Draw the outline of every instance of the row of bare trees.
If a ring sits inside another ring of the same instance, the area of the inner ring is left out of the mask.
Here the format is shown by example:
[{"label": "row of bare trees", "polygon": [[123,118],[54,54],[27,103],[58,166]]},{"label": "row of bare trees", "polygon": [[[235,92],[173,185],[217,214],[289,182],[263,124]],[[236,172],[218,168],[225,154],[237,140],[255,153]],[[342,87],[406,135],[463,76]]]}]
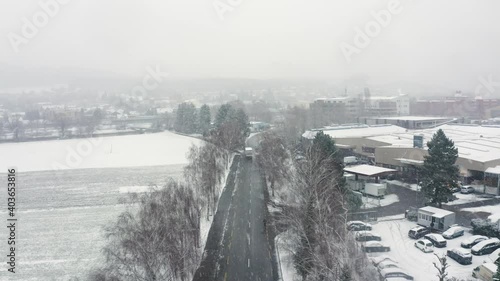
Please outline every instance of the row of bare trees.
[{"label": "row of bare trees", "polygon": [[108,243],[103,250],[106,260],[105,266],[90,275],[89,280],[99,281],[142,280],[146,281],[165,280],[188,280],[195,269],[200,257],[199,249],[201,206],[199,198],[190,186],[170,179],[162,189],[154,188],[149,192],[138,195],[131,196],[127,209],[119,217],[115,223],[105,228],[106,236]]},{"label": "row of bare trees", "polygon": [[184,172],[185,179],[190,185],[195,187],[198,194],[202,199],[202,203],[206,206],[206,214],[207,220],[209,220],[210,212],[215,213],[217,203],[224,174],[229,164],[229,154],[224,150],[210,143],[206,143],[201,146],[191,146],[188,154],[189,164],[185,167]]},{"label": "row of bare trees", "polygon": [[346,185],[343,175],[343,165],[338,151],[332,138],[322,132],[318,133],[312,144],[302,147],[300,156],[288,150],[283,136],[272,132],[267,132],[260,135],[261,139],[256,159],[266,175],[274,196],[275,183],[281,186],[280,194],[287,193],[283,214],[280,218],[280,223],[288,226],[289,239],[288,244],[293,254],[295,268],[304,281],[309,280],[338,280],[342,281],[361,280],[377,280],[376,271],[372,268],[367,270],[368,264],[365,254],[358,248],[352,236],[348,232],[346,228],[348,213],[357,210],[361,205],[361,201]]},{"label": "row of bare trees", "polygon": [[191,279],[201,259],[201,254],[203,250],[200,245],[201,235],[201,219],[205,211],[208,221],[211,214],[215,212],[225,173],[230,163],[230,154],[225,150],[218,147],[211,143],[207,142],[199,146],[193,145],[188,152],[189,163],[184,169],[184,181],[169,180],[166,185],[161,188],[154,188],[150,191],[139,195],[133,195],[126,211],[120,215],[116,223],[106,228],[105,232],[108,242],[104,250],[106,263],[104,267],[92,273],[89,279],[93,281],[119,281],[138,280],[151,281],[162,280],[183,281]]}]

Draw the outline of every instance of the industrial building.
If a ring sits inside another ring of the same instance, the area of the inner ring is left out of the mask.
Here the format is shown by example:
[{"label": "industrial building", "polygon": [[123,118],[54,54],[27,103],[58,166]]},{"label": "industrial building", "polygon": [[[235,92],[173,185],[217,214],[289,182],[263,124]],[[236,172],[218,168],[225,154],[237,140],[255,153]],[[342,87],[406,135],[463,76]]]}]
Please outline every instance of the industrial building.
[{"label": "industrial building", "polygon": [[[327,127],[320,130],[329,135],[335,140],[338,147],[343,151],[344,155],[352,155],[369,161],[379,166],[396,169],[414,180],[418,180],[417,167],[423,165],[424,157],[428,155],[426,143],[430,140],[438,129],[442,129],[448,138],[452,139],[458,150],[459,156],[456,163],[459,167],[463,182],[470,182],[474,180],[483,181],[485,185],[495,188],[499,188],[500,166],[500,126],[490,126],[447,124],[432,128],[413,130],[393,125],[374,125],[356,124],[347,126]],[[318,130],[305,131],[302,136],[305,141],[309,141],[313,139]]]}]

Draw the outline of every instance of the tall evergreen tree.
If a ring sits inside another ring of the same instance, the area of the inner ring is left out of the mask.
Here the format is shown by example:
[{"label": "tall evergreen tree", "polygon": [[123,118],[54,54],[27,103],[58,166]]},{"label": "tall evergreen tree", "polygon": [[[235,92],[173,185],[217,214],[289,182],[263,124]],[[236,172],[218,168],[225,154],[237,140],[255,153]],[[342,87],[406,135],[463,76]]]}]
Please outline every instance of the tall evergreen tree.
[{"label": "tall evergreen tree", "polygon": [[[326,167],[330,172],[329,173],[333,176],[337,186],[337,190],[341,192],[345,197],[347,201],[349,209],[352,211],[358,209],[362,204],[361,199],[357,196],[349,189],[343,176],[343,172],[344,166],[339,152],[332,137],[326,134],[325,135],[323,131],[319,131],[316,135],[313,142],[312,149],[317,151],[316,155],[320,155],[320,163]],[[317,172],[322,172],[318,170]]]},{"label": "tall evergreen tree", "polygon": [[174,125],[174,129],[179,132],[189,134],[195,133],[197,129],[197,122],[198,124],[196,108],[193,103],[181,103],[178,107],[176,114],[176,119]]},{"label": "tall evergreen tree", "polygon": [[198,126],[199,132],[205,135],[207,134],[210,128],[211,122],[211,114],[210,109],[208,105],[204,104],[205,105],[202,105],[199,111],[199,122]]},{"label": "tall evergreen tree", "polygon": [[215,130],[211,132],[211,137],[214,143],[221,147],[229,149],[242,149],[245,144],[245,138],[250,134],[248,117],[243,109],[236,110],[229,104],[223,104],[218,111],[215,120]]},{"label": "tall evergreen tree", "polygon": [[443,201],[445,204],[452,193],[452,189],[458,186],[459,174],[459,170],[455,163],[458,157],[458,149],[454,147],[454,142],[447,137],[440,128],[434,135],[432,139],[427,143],[429,155],[425,157],[424,164],[422,168],[422,191],[425,197],[433,204],[438,204],[441,208]]},{"label": "tall evergreen tree", "polygon": [[229,104],[224,104],[220,106],[220,107],[215,118],[215,126],[218,128],[224,124],[225,122],[229,121],[230,117],[231,117],[234,110],[232,106]]},{"label": "tall evergreen tree", "polygon": [[234,117],[238,123],[239,127],[241,128],[242,136],[246,138],[247,137],[249,136],[250,132],[250,125],[248,116],[244,110],[240,108],[234,113]]}]

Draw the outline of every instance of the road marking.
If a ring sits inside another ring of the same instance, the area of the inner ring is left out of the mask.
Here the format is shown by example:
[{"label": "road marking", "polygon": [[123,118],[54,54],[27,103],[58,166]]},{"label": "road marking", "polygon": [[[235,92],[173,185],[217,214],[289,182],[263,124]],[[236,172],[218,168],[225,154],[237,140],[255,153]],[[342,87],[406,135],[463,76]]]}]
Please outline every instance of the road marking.
[{"label": "road marking", "polygon": [[227,258],[227,265],[229,265],[230,257],[229,255]]},{"label": "road marking", "polygon": [[248,224],[249,230],[251,227],[250,221],[249,220]]},{"label": "road marking", "polygon": [[227,272],[225,272],[224,277],[224,281],[228,280],[227,279]]},{"label": "road marking", "polygon": [[249,209],[249,215],[251,215],[251,209]]},{"label": "road marking", "polygon": [[247,267],[250,268],[250,259],[248,259]]}]

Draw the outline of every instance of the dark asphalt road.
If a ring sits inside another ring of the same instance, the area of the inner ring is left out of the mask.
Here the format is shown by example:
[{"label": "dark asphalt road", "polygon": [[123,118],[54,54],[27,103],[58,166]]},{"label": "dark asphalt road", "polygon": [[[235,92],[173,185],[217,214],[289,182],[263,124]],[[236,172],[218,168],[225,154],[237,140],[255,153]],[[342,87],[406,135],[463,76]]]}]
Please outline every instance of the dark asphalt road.
[{"label": "dark asphalt road", "polygon": [[204,260],[195,275],[194,281],[202,280],[231,281],[269,281],[273,280],[272,258],[267,234],[264,230],[264,218],[266,211],[261,177],[257,166],[249,159],[241,158],[234,178],[229,181],[222,195],[216,215],[208,237]]},{"label": "dark asphalt road", "polygon": [[235,186],[229,213],[229,218],[225,228],[224,241],[224,249],[222,262],[225,262],[225,266],[221,266],[221,271],[218,275],[218,280],[222,280],[226,281],[233,280],[255,280],[257,281],[272,280],[272,267],[269,243],[264,228],[265,205],[261,178],[257,167],[249,159],[242,159],[236,178]]}]

